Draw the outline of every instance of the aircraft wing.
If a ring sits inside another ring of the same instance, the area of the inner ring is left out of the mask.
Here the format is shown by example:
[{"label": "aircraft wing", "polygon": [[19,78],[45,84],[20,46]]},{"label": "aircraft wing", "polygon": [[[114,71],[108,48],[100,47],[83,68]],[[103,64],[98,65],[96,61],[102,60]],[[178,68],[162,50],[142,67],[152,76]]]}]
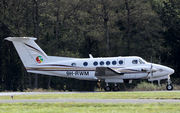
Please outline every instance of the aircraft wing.
[{"label": "aircraft wing", "polygon": [[107,67],[96,67],[95,76],[98,77],[99,76],[100,77],[104,77],[113,76],[124,75],[124,73],[119,72],[111,68]]}]

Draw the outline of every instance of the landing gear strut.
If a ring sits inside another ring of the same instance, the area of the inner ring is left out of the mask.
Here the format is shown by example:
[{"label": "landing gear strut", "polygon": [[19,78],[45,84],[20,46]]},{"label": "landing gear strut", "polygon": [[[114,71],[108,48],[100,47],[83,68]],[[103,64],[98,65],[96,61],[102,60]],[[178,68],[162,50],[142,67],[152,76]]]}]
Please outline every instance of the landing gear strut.
[{"label": "landing gear strut", "polygon": [[167,83],[166,89],[170,91],[171,89],[172,91],[173,87],[171,84],[172,83],[170,79],[170,76],[167,81],[168,85]]},{"label": "landing gear strut", "polygon": [[113,91],[119,91],[119,88],[115,82],[115,86],[113,87]]},{"label": "landing gear strut", "polygon": [[108,84],[107,82],[106,85],[104,89],[106,90],[104,91],[111,91],[111,88]]},{"label": "landing gear strut", "polygon": [[[104,91],[111,91],[111,88],[108,84],[107,82],[106,85],[104,89],[106,90]],[[113,87],[113,91],[119,91],[119,88],[115,82],[115,86]]]}]

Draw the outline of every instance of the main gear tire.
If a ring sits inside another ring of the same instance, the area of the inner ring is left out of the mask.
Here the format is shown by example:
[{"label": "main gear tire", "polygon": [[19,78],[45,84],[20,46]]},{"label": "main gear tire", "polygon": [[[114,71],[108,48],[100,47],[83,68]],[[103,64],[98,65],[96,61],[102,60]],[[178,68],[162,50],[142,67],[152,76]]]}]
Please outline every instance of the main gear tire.
[{"label": "main gear tire", "polygon": [[111,87],[110,86],[106,86],[104,89],[106,90],[104,91],[111,91]]},{"label": "main gear tire", "polygon": [[114,86],[113,89],[113,91],[119,91],[119,87],[118,86]]}]

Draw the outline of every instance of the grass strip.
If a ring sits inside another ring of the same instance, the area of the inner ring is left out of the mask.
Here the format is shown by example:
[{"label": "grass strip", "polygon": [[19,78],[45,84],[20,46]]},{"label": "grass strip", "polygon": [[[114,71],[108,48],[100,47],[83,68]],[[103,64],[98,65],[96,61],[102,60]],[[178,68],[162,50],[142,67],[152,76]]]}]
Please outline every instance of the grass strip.
[{"label": "grass strip", "polygon": [[52,112],[61,113],[82,113],[86,112],[86,113],[90,112],[97,113],[115,113],[119,112],[124,113],[143,113],[147,112],[158,113],[176,113],[180,112],[180,103],[153,103],[141,104],[123,103],[116,103],[118,104],[110,103],[0,103],[0,112],[5,113],[11,113],[9,112],[18,113],[34,113],[32,112],[41,113],[48,113]]},{"label": "grass strip", "polygon": [[[108,92],[88,93],[79,93],[61,94],[53,94],[53,91],[52,94],[45,94],[27,95],[15,95],[14,94],[13,99],[180,99],[180,92]],[[0,96],[0,100],[11,99],[11,96]]]}]

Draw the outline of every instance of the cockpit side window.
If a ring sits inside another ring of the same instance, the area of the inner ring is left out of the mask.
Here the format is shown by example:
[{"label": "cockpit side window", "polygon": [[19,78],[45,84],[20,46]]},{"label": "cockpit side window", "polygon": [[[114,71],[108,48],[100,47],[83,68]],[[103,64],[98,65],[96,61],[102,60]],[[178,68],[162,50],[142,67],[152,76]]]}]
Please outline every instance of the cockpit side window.
[{"label": "cockpit side window", "polygon": [[139,59],[139,63],[142,64],[146,64],[144,63],[146,62],[141,59]]},{"label": "cockpit side window", "polygon": [[142,64],[144,64],[144,62],[140,59],[139,58],[139,63]]},{"label": "cockpit side window", "polygon": [[138,64],[138,60],[134,60],[133,59],[132,64]]}]

